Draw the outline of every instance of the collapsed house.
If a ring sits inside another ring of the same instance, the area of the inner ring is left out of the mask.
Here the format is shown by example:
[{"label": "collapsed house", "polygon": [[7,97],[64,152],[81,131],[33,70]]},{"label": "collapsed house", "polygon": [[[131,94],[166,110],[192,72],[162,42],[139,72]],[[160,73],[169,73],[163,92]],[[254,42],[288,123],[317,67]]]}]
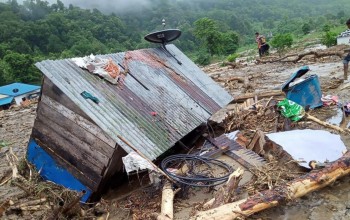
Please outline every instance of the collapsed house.
[{"label": "collapsed house", "polygon": [[[89,73],[88,69],[82,69],[72,59],[43,61],[36,64],[44,75],[41,97],[38,105],[36,118],[28,146],[27,157],[44,178],[71,189],[85,192],[82,202],[99,194],[113,174],[124,169],[121,158],[135,149],[139,151],[150,160],[154,160],[171,148],[178,142],[201,125],[206,122],[209,117],[231,101],[232,97],[209,77],[177,48],[173,45],[168,45],[166,50],[162,48],[145,49],[98,56],[102,59],[107,59],[125,69],[125,76],[117,84],[113,84],[98,76]],[[174,55],[169,57],[169,51]]]}]

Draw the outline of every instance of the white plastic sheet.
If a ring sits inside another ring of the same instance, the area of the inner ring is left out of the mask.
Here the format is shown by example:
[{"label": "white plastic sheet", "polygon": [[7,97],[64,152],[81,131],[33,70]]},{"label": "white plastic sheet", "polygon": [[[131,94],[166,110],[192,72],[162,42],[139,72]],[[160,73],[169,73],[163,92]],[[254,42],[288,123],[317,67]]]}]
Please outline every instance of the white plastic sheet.
[{"label": "white plastic sheet", "polygon": [[306,129],[304,130],[295,130],[283,132],[267,134],[268,138],[283,147],[283,149],[289,153],[295,160],[301,161],[303,162],[298,163],[302,166],[309,168],[308,163],[313,160],[323,163],[329,161],[329,162],[334,161],[340,158],[343,154],[346,149],[346,147],[340,138],[340,136],[323,130],[314,130]]},{"label": "white plastic sheet", "polygon": [[128,156],[122,157],[122,160],[126,171],[128,174],[133,171],[145,170],[146,169],[150,170],[154,170],[154,167],[145,159],[135,152],[132,152],[127,155]]}]

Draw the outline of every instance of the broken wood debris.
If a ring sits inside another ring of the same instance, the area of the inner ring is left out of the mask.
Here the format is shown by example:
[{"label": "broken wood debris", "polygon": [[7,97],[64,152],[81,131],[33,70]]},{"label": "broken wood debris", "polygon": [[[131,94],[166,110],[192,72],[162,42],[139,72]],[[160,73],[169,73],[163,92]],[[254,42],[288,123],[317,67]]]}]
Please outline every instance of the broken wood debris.
[{"label": "broken wood debris", "polygon": [[225,185],[220,187],[218,191],[215,193],[215,197],[204,204],[204,209],[210,209],[215,208],[235,200],[235,194],[236,194],[235,190],[236,190],[244,172],[244,170],[240,167],[234,171],[230,176],[228,180]]},{"label": "broken wood debris", "polygon": [[173,190],[172,185],[168,181],[164,184],[162,192],[161,211],[162,212],[158,215],[159,214],[155,214],[152,216],[158,220],[172,220],[174,217],[174,209],[173,205],[174,201],[174,198],[177,192],[178,192],[182,189],[179,188],[175,190]]},{"label": "broken wood debris", "polygon": [[285,95],[285,93],[279,90],[272,90],[270,91],[266,91],[251,93],[247,93],[237,96],[235,96],[233,101],[230,103],[241,103],[247,100],[248,99],[253,98],[257,97],[256,98],[260,99],[264,98],[268,98],[272,96],[275,97],[284,97]]},{"label": "broken wood debris", "polygon": [[[257,62],[260,63],[264,63],[283,62],[287,62],[296,63],[301,60],[305,57],[311,55],[312,55],[314,59],[319,58],[331,56],[337,56],[341,59],[344,55],[344,53],[340,51],[327,51],[323,52],[311,51],[307,51],[307,52],[291,54],[288,54],[283,57],[276,59],[272,59],[268,60],[268,57],[264,59],[257,59]],[[295,57],[292,59],[288,59],[286,58],[291,58],[289,57]]]},{"label": "broken wood debris", "polygon": [[282,186],[279,186],[272,189],[261,192],[242,200],[233,203],[229,203],[214,209],[200,212],[191,218],[191,220],[219,219],[226,220],[238,218],[243,216],[246,217],[258,212],[301,197],[309,193],[322,188],[332,183],[336,180],[346,175],[350,174],[350,152],[347,152],[342,158],[328,165],[323,169],[311,172],[305,175],[295,179]]}]

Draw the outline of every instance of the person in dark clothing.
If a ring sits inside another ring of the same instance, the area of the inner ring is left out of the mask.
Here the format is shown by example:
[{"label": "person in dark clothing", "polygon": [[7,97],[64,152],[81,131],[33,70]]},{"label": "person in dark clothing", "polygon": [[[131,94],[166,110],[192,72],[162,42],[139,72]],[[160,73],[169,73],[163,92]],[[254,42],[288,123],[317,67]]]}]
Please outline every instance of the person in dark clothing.
[{"label": "person in dark clothing", "polygon": [[266,42],[266,38],[262,35],[261,35],[257,32],[255,33],[256,39],[256,41],[258,46],[259,56],[261,57],[265,55],[268,55],[269,46]]},{"label": "person in dark clothing", "polygon": [[[344,57],[343,61],[344,67],[344,81],[347,81],[348,79],[348,71],[350,59],[350,51],[348,51],[348,54]],[[350,19],[348,20],[347,20],[346,24],[349,29],[350,29]],[[349,39],[349,43],[350,45],[350,41]]]}]

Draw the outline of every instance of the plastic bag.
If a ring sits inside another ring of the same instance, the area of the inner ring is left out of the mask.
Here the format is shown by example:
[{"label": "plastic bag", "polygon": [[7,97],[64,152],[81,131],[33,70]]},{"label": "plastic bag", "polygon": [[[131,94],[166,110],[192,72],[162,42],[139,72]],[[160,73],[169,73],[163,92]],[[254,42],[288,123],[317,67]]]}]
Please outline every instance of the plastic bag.
[{"label": "plastic bag", "polygon": [[300,105],[290,100],[286,99],[283,100],[279,102],[278,102],[277,106],[280,108],[281,112],[281,113],[284,117],[289,118],[293,121],[299,121],[305,115],[305,111],[303,107]]}]

